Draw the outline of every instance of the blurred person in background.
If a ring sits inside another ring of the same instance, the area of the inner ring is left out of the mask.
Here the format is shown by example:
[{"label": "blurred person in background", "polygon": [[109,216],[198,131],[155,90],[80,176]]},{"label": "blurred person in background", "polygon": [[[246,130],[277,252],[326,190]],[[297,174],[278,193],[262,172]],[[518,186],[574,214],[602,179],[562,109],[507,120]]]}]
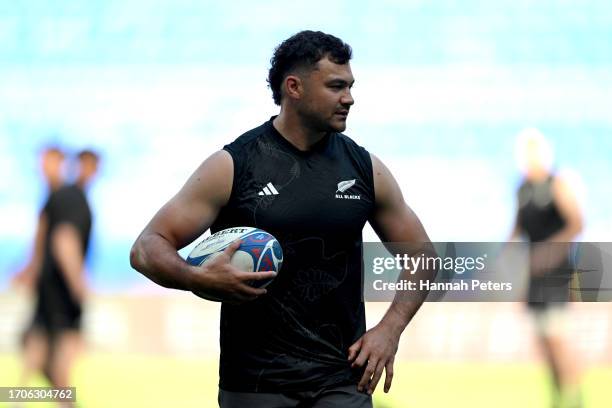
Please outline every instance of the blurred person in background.
[{"label": "blurred person in background", "polygon": [[517,139],[517,157],[523,176],[523,180],[518,190],[518,209],[512,236],[513,240],[523,237],[531,243],[530,252],[530,271],[528,295],[528,309],[533,317],[537,335],[553,380],[552,407],[582,407],[579,389],[579,372],[567,333],[567,320],[566,305],[569,300],[573,300],[570,285],[574,270],[571,258],[571,243],[582,230],[583,221],[577,198],[568,179],[553,171],[553,149],[542,133],[536,129],[530,128],[521,132]]},{"label": "blurred person in background", "polygon": [[28,262],[13,278],[13,283],[24,286],[31,289],[39,271],[42,261],[44,240],[47,230],[47,217],[44,210],[48,204],[49,199],[52,193],[60,188],[65,182],[64,166],[65,162],[65,156],[63,151],[57,147],[53,146],[44,148],[40,156],[40,164],[41,170],[47,189],[47,198],[42,210],[40,212],[36,227],[32,252]]},{"label": "blurred person in background", "polygon": [[[33,372],[41,369],[53,387],[69,387],[70,372],[80,347],[80,334],[82,307],[86,294],[86,287],[84,271],[84,261],[88,247],[92,221],[92,214],[84,191],[97,171],[99,159],[95,151],[85,150],[79,153],[77,157],[78,170],[74,184],[57,184],[57,188],[53,189],[41,213],[41,227],[37,235],[37,244],[40,248],[40,252],[30,264],[16,276],[16,282],[31,282],[36,292],[36,302],[33,319],[26,333],[24,345],[24,366],[21,380],[24,385]],[[34,274],[24,279],[24,274]]]},{"label": "blurred person in background", "polygon": [[[43,262],[46,238],[48,230],[48,218],[46,209],[49,205],[49,201],[52,194],[65,184],[65,154],[59,147],[51,146],[43,149],[40,156],[40,168],[47,190],[47,197],[38,217],[31,254],[28,262],[13,278],[14,285],[23,287],[29,291],[34,290]],[[42,369],[47,342],[44,334],[30,326],[24,332],[22,340],[24,365],[19,384],[27,384],[34,373]]]}]

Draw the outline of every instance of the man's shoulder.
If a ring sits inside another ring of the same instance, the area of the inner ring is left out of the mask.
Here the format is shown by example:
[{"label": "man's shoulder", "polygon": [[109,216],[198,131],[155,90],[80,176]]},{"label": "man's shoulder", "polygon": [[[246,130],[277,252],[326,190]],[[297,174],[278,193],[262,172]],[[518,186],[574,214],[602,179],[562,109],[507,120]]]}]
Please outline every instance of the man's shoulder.
[{"label": "man's shoulder", "polygon": [[360,153],[360,154],[369,156],[369,153],[366,148],[362,146],[350,137],[343,133],[335,133],[335,138],[337,142],[345,146],[348,149]]},{"label": "man's shoulder", "polygon": [[341,142],[347,143],[353,145],[357,145],[357,144],[352,138],[345,134],[344,133],[336,132],[335,134],[338,140],[343,141]]},{"label": "man's shoulder", "polygon": [[269,132],[270,128],[268,121],[260,125],[243,133],[243,134],[237,137],[236,139],[224,146],[224,150],[230,151],[230,153],[239,151],[249,147],[253,143],[257,141],[259,137]]}]

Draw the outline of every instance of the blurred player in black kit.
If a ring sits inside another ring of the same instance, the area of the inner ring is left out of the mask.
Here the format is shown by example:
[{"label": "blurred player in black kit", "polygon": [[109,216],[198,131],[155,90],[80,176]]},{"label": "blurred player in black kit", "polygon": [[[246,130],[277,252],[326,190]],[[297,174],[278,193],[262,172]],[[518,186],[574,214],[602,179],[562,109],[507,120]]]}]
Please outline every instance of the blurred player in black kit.
[{"label": "blurred player in black kit", "polygon": [[84,259],[87,252],[92,221],[91,211],[85,195],[85,189],[97,171],[99,157],[93,151],[85,150],[78,154],[78,172],[75,184],[65,184],[52,191],[41,213],[41,247],[40,260],[36,260],[16,277],[16,282],[29,282],[35,287],[36,301],[33,319],[25,337],[25,363],[22,381],[26,382],[30,373],[34,370],[41,368],[53,387],[69,387],[70,373],[80,345],[80,333],[82,306],[86,293],[84,270]]},{"label": "blurred player in black kit", "polygon": [[571,243],[582,230],[582,217],[576,196],[567,180],[553,172],[553,154],[551,146],[542,134],[536,129],[530,128],[520,133],[517,142],[519,159],[524,175],[524,179],[518,190],[518,210],[513,233],[513,239],[523,235],[531,242],[531,266],[528,296],[528,308],[534,318],[537,334],[553,379],[553,407],[577,408],[582,406],[579,390],[579,376],[574,354],[570,349],[566,331],[567,320],[566,305],[573,295],[569,288],[574,270],[571,258]]},{"label": "blurred player in black kit", "polygon": [[[281,108],[278,116],[247,132],[205,160],[183,187],[154,217],[135,242],[130,255],[132,266],[162,286],[201,293],[222,299],[220,336],[221,342],[219,405],[223,407],[289,407],[293,406],[372,407],[371,395],[385,370],[384,390],[388,392],[392,381],[394,359],[401,333],[420,307],[424,296],[413,300],[396,298],[381,321],[366,332],[362,282],[362,228],[369,221],[383,242],[406,242],[430,248],[429,238],[417,217],[406,204],[396,181],[381,161],[343,134],[349,112],[354,103],[351,91],[354,81],[350,66],[351,48],[340,39],[322,32],[302,31],[283,42],[275,49],[268,78],[274,101]],[[209,228],[214,232],[234,226],[252,226],[271,232],[282,244],[284,255],[283,270],[266,289],[250,287],[247,281],[274,278],[274,272],[250,273],[239,271],[228,262],[240,243],[235,241],[222,255],[199,267],[188,265],[176,252]]]},{"label": "blurred player in black kit", "polygon": [[[47,189],[47,197],[43,209],[49,200],[50,195],[64,185],[65,179],[64,169],[65,159],[65,154],[59,147],[51,146],[43,149],[40,155],[40,167]],[[38,217],[31,257],[26,265],[13,277],[13,282],[27,287],[31,287],[37,276],[41,265],[43,254],[44,238],[47,232],[47,218],[43,210]]]},{"label": "blurred player in black kit", "polygon": [[[43,149],[40,156],[41,171],[47,187],[47,197],[38,217],[34,238],[32,253],[27,264],[14,276],[13,281],[15,285],[24,287],[29,290],[35,290],[45,254],[45,245],[48,232],[48,217],[45,210],[52,194],[65,184],[65,154],[61,149],[55,146],[51,146]],[[23,352],[23,365],[19,384],[26,385],[34,373],[43,369],[47,372],[47,378],[51,377],[48,373],[49,366],[45,366],[48,344],[48,337],[39,330],[35,330],[34,326],[29,326],[24,333],[22,338]]]}]

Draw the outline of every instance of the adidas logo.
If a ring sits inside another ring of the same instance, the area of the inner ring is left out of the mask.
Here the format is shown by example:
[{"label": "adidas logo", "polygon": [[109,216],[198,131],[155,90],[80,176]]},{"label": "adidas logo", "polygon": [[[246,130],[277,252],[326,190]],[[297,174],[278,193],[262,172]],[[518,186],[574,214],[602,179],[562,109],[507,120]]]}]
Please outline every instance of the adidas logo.
[{"label": "adidas logo", "polygon": [[266,187],[264,187],[262,191],[258,192],[259,197],[260,196],[263,196],[278,195],[279,193],[270,181],[269,183],[267,183]]}]

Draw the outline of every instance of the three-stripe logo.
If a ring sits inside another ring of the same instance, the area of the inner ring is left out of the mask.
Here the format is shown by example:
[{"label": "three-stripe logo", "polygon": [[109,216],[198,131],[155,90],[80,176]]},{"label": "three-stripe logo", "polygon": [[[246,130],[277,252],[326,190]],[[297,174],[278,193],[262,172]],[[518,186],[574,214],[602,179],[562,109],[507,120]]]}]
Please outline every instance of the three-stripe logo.
[{"label": "three-stripe logo", "polygon": [[276,189],[271,182],[268,182],[266,186],[264,187],[262,191],[258,192],[259,197],[260,196],[263,196],[278,195],[279,193]]}]

